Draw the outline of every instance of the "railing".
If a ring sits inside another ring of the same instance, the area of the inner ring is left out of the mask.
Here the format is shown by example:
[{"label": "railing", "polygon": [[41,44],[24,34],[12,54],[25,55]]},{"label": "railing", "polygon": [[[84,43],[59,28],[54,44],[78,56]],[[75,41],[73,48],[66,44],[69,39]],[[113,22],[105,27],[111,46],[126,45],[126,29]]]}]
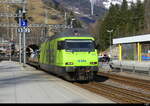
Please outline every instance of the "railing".
[{"label": "railing", "polygon": [[133,61],[123,61],[113,60],[110,64],[113,68],[114,72],[116,69],[120,69],[118,70],[122,72],[125,71],[131,72],[135,74],[137,73],[144,74],[145,74],[150,76],[150,62],[146,61],[141,62]]}]

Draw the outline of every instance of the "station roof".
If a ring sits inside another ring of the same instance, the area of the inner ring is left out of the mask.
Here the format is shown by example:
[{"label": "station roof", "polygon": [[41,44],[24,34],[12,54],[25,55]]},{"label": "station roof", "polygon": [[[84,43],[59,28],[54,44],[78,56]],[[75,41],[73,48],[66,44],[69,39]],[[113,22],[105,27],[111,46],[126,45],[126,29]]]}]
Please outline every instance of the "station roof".
[{"label": "station roof", "polygon": [[143,42],[147,42],[150,41],[150,34],[145,34],[147,35],[141,35],[137,36],[127,37],[121,38],[113,39],[113,44],[120,44],[133,43]]}]

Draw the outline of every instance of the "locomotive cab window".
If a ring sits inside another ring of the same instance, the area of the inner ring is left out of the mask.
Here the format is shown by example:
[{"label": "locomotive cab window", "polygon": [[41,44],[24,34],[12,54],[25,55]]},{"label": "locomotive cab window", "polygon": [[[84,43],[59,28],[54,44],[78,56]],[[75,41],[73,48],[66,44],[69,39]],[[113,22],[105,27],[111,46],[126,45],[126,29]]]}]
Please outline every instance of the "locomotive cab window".
[{"label": "locomotive cab window", "polygon": [[65,49],[65,41],[58,41],[57,48],[58,50],[62,50]]},{"label": "locomotive cab window", "polygon": [[65,48],[67,52],[91,52],[95,51],[95,46],[93,40],[86,40],[78,39],[74,39],[72,40],[66,40],[66,47]]}]

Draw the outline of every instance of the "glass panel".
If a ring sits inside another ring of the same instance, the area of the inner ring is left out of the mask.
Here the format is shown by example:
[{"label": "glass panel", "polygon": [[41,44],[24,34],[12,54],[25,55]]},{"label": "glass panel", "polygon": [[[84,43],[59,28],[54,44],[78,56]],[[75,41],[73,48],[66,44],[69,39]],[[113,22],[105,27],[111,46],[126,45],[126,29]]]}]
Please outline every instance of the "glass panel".
[{"label": "glass panel", "polygon": [[114,45],[112,46],[111,59],[114,60],[119,60],[119,49],[118,45]]},{"label": "glass panel", "polygon": [[66,50],[69,52],[91,52],[95,50],[94,46],[94,42],[91,40],[66,40]]},{"label": "glass panel", "polygon": [[133,44],[123,44],[122,47],[122,59],[125,60],[133,60],[137,61],[138,59],[138,51],[137,44],[135,43]]},{"label": "glass panel", "polygon": [[142,61],[150,61],[150,42],[148,43],[142,44]]}]

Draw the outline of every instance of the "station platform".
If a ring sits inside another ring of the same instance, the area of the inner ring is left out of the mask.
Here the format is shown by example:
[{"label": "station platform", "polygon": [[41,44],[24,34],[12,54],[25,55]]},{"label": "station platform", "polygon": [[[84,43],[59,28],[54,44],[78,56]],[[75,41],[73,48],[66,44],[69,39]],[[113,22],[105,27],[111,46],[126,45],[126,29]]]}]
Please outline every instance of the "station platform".
[{"label": "station platform", "polygon": [[88,91],[84,89],[74,85],[73,84],[63,80],[51,75],[44,72],[45,71],[36,70],[36,69],[29,66],[23,67],[19,63],[7,61],[4,61],[0,62],[0,103],[114,103],[113,101],[109,100],[106,98],[96,94]]}]

